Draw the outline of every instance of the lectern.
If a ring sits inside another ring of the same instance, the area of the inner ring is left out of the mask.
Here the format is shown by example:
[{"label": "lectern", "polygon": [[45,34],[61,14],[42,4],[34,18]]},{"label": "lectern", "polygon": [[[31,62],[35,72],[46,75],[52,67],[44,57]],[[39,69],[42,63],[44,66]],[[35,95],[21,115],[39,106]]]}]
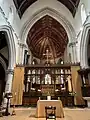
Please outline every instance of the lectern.
[{"label": "lectern", "polygon": [[6,99],[7,97],[7,104],[5,114],[5,116],[11,115],[10,114],[8,110],[10,97],[11,99],[12,97],[12,93],[6,93],[5,96]]}]

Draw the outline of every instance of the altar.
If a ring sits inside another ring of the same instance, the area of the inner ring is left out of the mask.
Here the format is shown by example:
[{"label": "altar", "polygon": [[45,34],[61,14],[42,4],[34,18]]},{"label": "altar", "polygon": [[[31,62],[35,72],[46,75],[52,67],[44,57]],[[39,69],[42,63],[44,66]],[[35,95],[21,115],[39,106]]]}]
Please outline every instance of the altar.
[{"label": "altar", "polygon": [[37,118],[45,118],[45,107],[48,106],[52,106],[56,107],[56,117],[61,118],[65,117],[64,116],[64,113],[62,104],[61,100],[38,100],[37,102],[36,115]]}]

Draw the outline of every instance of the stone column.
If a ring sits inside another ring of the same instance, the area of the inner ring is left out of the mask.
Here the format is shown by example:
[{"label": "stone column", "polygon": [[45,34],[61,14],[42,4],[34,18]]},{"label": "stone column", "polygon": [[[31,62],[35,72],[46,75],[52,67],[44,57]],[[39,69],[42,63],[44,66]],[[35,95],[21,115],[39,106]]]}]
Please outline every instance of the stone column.
[{"label": "stone column", "polygon": [[18,42],[20,43],[18,43],[19,47],[19,64],[23,64],[24,60],[24,50],[27,49],[26,45],[23,43]]},{"label": "stone column", "polygon": [[6,72],[6,85],[5,90],[6,94],[7,92],[11,92],[12,84],[13,77],[14,71],[13,69],[8,69]]},{"label": "stone column", "polygon": [[72,63],[77,63],[77,58],[76,47],[77,41],[75,42],[73,42],[69,44],[69,48],[70,46],[72,50]]},{"label": "stone column", "polygon": [[[12,69],[8,69],[6,72],[6,82],[5,91],[5,95],[7,93],[11,93],[12,85],[13,78],[14,70]],[[5,97],[4,100],[3,106],[6,107],[7,99]]]},{"label": "stone column", "polygon": [[28,62],[28,64],[32,64],[32,56],[33,58],[31,51],[29,49],[29,54],[30,56]]}]

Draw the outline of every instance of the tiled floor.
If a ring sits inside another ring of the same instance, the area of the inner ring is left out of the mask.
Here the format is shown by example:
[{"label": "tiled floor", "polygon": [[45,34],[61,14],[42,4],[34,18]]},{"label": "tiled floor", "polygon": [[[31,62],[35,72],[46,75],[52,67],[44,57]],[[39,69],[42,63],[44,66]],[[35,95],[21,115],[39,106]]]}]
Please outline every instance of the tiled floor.
[{"label": "tiled floor", "polygon": [[[64,108],[64,112],[65,116],[64,118],[58,118],[55,120],[90,120],[90,109],[88,108],[83,108],[85,109],[81,108],[83,109],[79,108],[70,108],[72,109],[68,108]],[[35,118],[35,116],[36,108],[15,108],[16,115],[14,116],[6,116],[0,117],[0,120],[45,120],[45,118]],[[10,110],[10,113],[12,113],[12,107]]]}]

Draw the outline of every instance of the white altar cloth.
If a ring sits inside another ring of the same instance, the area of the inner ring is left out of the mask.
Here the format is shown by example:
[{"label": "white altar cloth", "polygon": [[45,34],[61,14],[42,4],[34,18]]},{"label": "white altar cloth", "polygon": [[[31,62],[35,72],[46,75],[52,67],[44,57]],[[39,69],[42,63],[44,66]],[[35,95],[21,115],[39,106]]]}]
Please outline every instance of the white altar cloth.
[{"label": "white altar cloth", "polygon": [[63,108],[61,100],[38,100],[37,103],[36,116],[36,117],[41,118],[42,118],[46,116],[45,113],[45,107],[48,106],[52,106],[56,107],[56,117],[63,118],[61,117],[65,117],[64,116]]}]

